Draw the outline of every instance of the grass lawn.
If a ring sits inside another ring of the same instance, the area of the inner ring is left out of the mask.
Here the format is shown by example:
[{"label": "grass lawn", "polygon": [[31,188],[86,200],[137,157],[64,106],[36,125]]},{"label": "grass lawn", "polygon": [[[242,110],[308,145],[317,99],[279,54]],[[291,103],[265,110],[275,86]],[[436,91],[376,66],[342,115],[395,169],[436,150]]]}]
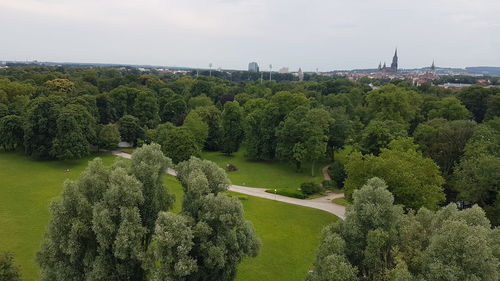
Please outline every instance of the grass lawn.
[{"label": "grass lawn", "polygon": [[331,202],[342,206],[347,206],[351,204],[346,200],[346,199],[342,197],[343,198],[336,198],[331,201]]},{"label": "grass lawn", "polygon": [[[114,160],[114,156],[107,154],[94,155],[77,161],[35,161],[19,153],[10,153],[0,152],[0,251],[12,251],[15,255],[15,262],[21,267],[23,280],[37,280],[38,270],[35,260],[35,254],[38,250],[49,219],[49,203],[61,193],[64,180],[77,178],[86,166],[88,161],[97,156],[102,157],[106,164],[111,164]],[[69,173],[64,171],[70,169]]]},{"label": "grass lawn", "polygon": [[238,171],[227,172],[233,184],[253,187],[272,188],[286,188],[295,189],[299,188],[301,183],[308,182],[322,183],[323,179],[321,169],[327,163],[316,163],[315,172],[315,176],[311,178],[311,164],[305,164],[301,173],[296,172],[294,166],[288,163],[275,161],[253,161],[247,160],[244,156],[245,150],[243,148],[229,157],[219,152],[202,152],[202,158],[215,162],[224,169],[229,162],[238,168]]},{"label": "grass lawn", "polygon": [[[246,219],[252,222],[258,235],[262,241],[261,251],[256,258],[248,258],[239,266],[236,281],[300,281],[304,280],[308,270],[312,268],[322,228],[338,219],[334,215],[318,210],[284,203],[240,194],[230,192],[226,194],[239,198],[243,204]],[[177,199],[173,210],[180,211],[182,201],[182,188],[174,176],[165,176],[165,183],[171,192],[175,194]]]},{"label": "grass lawn", "polygon": [[[15,255],[15,261],[21,268],[23,280],[38,280],[38,268],[34,260],[35,254],[39,249],[49,218],[48,208],[51,201],[61,193],[64,180],[68,178],[73,179],[86,167],[87,162],[97,155],[76,161],[34,161],[18,153],[0,153],[0,251],[12,251]],[[303,280],[307,271],[312,265],[321,229],[326,225],[338,219],[333,215],[317,210],[274,201],[229,193],[240,198],[245,210],[245,218],[252,221],[263,244],[259,257],[245,260],[239,267],[237,281],[293,280]],[[177,198],[174,211],[179,212],[182,201],[182,188],[173,176],[165,176],[165,183],[169,189]],[[111,164],[115,158],[109,154],[100,154],[106,164]],[[66,168],[71,171],[66,173]]]}]

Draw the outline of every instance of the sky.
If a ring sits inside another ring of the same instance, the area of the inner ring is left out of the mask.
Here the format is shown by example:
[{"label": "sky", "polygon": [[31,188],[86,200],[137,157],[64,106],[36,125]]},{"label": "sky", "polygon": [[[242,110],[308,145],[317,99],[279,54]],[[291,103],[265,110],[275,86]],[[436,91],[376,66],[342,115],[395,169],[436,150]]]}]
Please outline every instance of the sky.
[{"label": "sky", "polygon": [[284,66],[294,71],[300,67],[307,71],[323,71],[347,69],[374,68],[381,62],[390,64],[394,49],[398,48],[400,69],[429,66],[434,59],[439,67],[500,66],[500,0],[175,0],[0,0],[0,60],[24,60],[164,65],[207,68],[211,62],[214,68],[233,69],[247,69],[249,61],[257,61],[262,70],[268,70],[271,63],[274,71]]}]

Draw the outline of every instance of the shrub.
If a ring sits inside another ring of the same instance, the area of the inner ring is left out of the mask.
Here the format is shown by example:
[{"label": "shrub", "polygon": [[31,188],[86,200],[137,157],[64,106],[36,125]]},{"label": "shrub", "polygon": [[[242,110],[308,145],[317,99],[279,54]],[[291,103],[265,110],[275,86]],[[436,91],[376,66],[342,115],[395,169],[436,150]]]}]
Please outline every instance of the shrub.
[{"label": "shrub", "polygon": [[17,281],[21,280],[20,277],[19,268],[15,265],[13,260],[14,260],[13,254],[7,252],[5,253],[1,253],[0,256],[0,280]]},{"label": "shrub", "polygon": [[319,193],[323,190],[322,186],[316,183],[310,182],[308,183],[302,183],[300,188],[303,194],[308,195]]},{"label": "shrub", "polygon": [[[301,199],[306,199],[307,197],[304,193],[299,190],[287,189],[276,189],[276,194],[280,195],[290,197]],[[270,193],[275,194],[275,190],[274,189],[265,190],[267,191],[265,192]]]},{"label": "shrub", "polygon": [[324,189],[337,189],[337,183],[335,181],[331,180],[324,180],[322,183],[323,190]]},{"label": "shrub", "polygon": [[336,183],[336,187],[341,189],[342,187],[343,189],[344,181],[347,176],[344,167],[344,165],[338,161],[336,161],[332,163],[328,169],[328,172],[332,180]]}]

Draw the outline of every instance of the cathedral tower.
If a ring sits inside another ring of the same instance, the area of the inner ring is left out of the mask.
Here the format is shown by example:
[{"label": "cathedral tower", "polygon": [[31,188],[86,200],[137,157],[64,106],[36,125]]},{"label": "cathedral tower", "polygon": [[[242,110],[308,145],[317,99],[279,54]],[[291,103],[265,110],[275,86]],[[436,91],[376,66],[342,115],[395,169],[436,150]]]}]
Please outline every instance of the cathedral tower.
[{"label": "cathedral tower", "polygon": [[391,69],[393,72],[397,72],[398,68],[398,61],[397,48],[396,48],[395,52],[391,65]]}]

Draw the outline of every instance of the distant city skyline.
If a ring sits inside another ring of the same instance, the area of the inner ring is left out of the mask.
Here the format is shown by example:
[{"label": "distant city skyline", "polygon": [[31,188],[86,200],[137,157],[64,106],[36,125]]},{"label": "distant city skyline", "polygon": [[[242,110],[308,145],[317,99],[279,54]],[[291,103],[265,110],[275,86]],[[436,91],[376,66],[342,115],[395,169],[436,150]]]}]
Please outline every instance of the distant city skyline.
[{"label": "distant city skyline", "polygon": [[309,1],[287,0],[217,0],[213,1],[191,0],[184,1],[136,0],[0,0],[0,31],[3,39],[0,48],[0,60],[35,60],[44,61],[178,66],[198,68],[207,68],[208,63],[213,62],[213,69],[247,69],[248,62],[256,61],[266,71],[271,63],[275,70],[288,66],[291,72],[300,68],[305,71],[322,71],[376,68],[380,61],[391,56],[394,48],[398,48],[400,69],[428,67],[434,59],[437,67],[500,66],[500,18],[500,1],[494,0],[383,0],[369,1],[313,0]]}]

